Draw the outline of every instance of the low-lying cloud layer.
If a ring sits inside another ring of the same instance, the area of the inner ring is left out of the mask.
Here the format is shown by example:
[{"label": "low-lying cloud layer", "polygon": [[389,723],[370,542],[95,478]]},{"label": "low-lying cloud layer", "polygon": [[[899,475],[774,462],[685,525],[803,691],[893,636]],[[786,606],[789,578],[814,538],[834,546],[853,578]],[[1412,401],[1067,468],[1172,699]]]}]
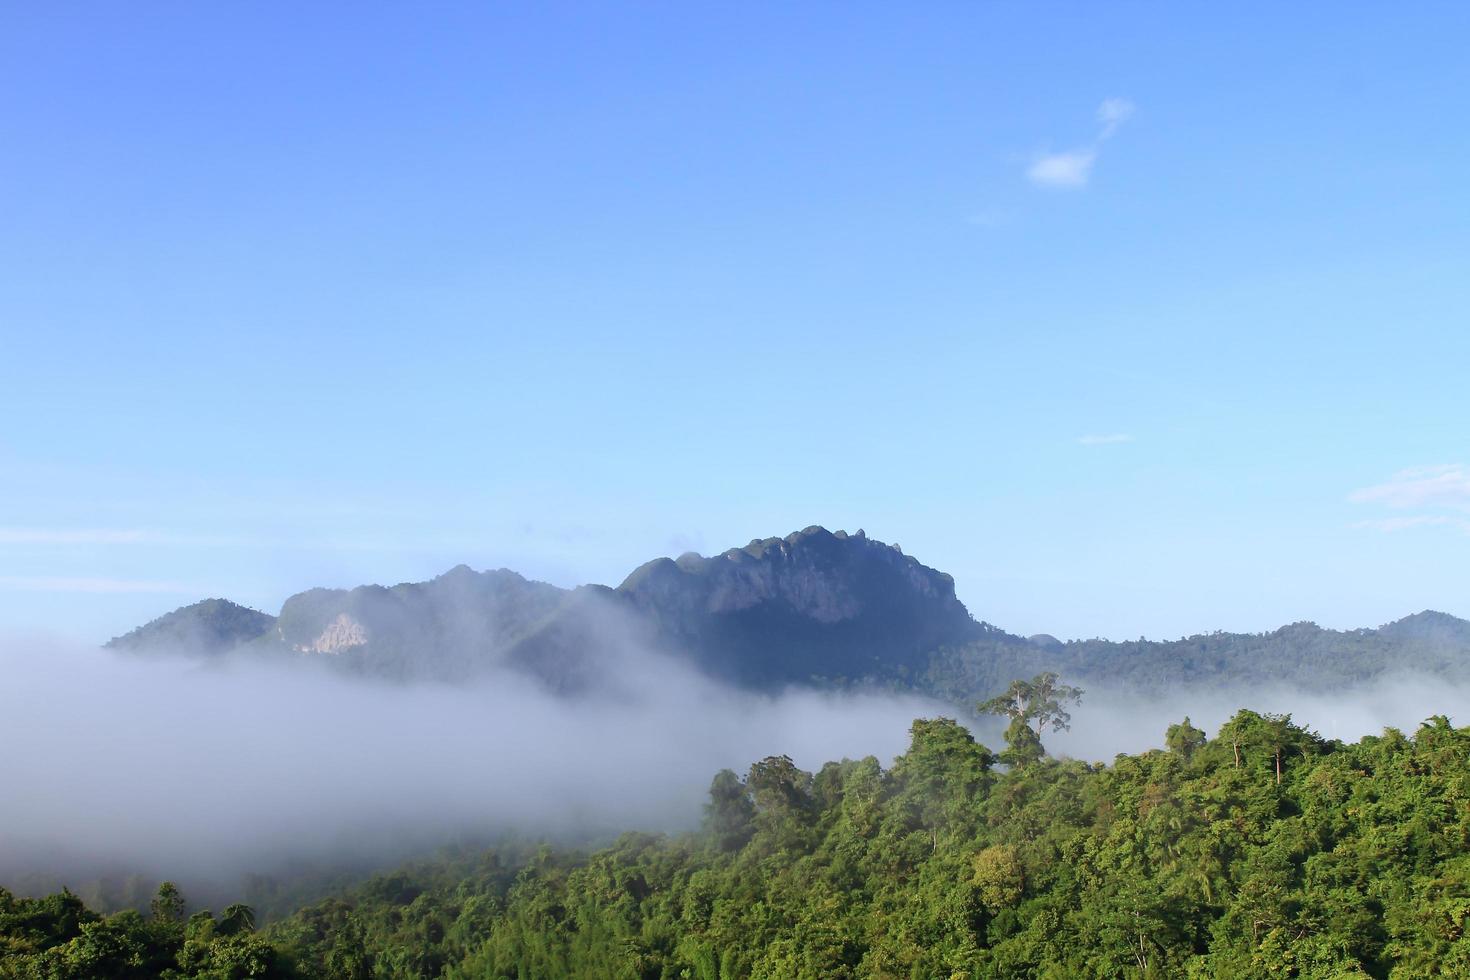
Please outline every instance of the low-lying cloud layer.
[{"label": "low-lying cloud layer", "polygon": [[[831,759],[876,755],[886,763],[904,750],[913,718],[957,714],[956,706],[900,695],[792,691],[768,697],[731,690],[661,656],[630,653],[590,696],[558,698],[519,674],[501,670],[464,686],[389,683],[351,678],[305,661],[279,664],[135,658],[32,639],[0,642],[0,884],[33,881],[81,883],[104,874],[170,877],[228,895],[247,871],[289,875],[295,866],[387,862],[453,839],[485,839],[506,831],[530,838],[693,827],[714,772],[785,753],[810,770]],[[1431,713],[1465,720],[1470,694],[1435,680],[1404,678],[1332,698],[1294,690],[1189,691],[1165,702],[1091,688],[1075,711],[1072,731],[1045,737],[1052,752],[1095,762],[1159,746],[1167,726],[1187,715],[1212,734],[1239,707],[1285,712],[1326,736],[1352,740],[1391,725],[1411,731]],[[980,740],[999,750],[1000,726],[988,719],[977,727]]]},{"label": "low-lying cloud layer", "polygon": [[1085,692],[1082,703],[1072,709],[1072,730],[1046,735],[1044,741],[1051,752],[1089,761],[1110,761],[1117,753],[1134,753],[1162,746],[1167,727],[1188,715],[1192,723],[1214,737],[1223,723],[1243,707],[1264,713],[1291,714],[1293,722],[1328,738],[1351,742],[1393,726],[1411,734],[1430,715],[1445,714],[1458,726],[1470,722],[1470,689],[1436,678],[1404,675],[1378,680],[1357,689],[1324,694],[1287,687],[1271,688],[1191,689],[1167,699],[1147,698],[1093,686]]},{"label": "low-lying cloud layer", "polygon": [[303,662],[277,664],[134,658],[33,640],[0,643],[0,883],[34,872],[88,878],[102,870],[221,882],[246,871],[276,871],[297,863],[359,858],[391,841],[400,852],[460,834],[487,836],[507,829],[533,836],[688,828],[697,821],[712,774],[784,752],[807,768],[829,760],[873,754],[887,761],[904,749],[911,719],[945,712],[937,703],[909,697],[801,692],[768,697],[732,691],[660,656],[629,657],[596,695],[558,698],[519,674],[501,670],[468,685],[399,685],[352,678]]}]

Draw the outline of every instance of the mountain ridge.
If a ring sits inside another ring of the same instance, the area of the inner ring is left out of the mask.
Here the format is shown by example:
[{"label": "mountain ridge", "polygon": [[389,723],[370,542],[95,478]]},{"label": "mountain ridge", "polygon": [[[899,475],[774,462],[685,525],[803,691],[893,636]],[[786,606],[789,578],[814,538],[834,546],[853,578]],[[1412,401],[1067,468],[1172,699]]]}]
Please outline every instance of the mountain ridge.
[{"label": "mountain ridge", "polygon": [[217,598],[182,607],[108,642],[107,647],[133,652],[189,652],[216,657],[235,652],[286,658],[317,657],[345,671],[397,679],[463,680],[488,669],[509,668],[529,674],[555,690],[572,691],[599,684],[629,650],[651,650],[678,657],[721,681],[752,689],[865,684],[916,690],[966,702],[1017,677],[1055,669],[1082,680],[1113,682],[1144,691],[1268,678],[1329,686],[1365,681],[1397,667],[1456,679],[1470,676],[1470,622],[1430,609],[1372,628],[1333,631],[1305,621],[1258,633],[1202,633],[1170,641],[1060,640],[1044,632],[1025,639],[975,619],[957,595],[952,577],[859,530],[850,534],[813,525],[782,537],[765,538],[707,557],[692,552],[649,560],[631,571],[618,585],[554,586],[503,568],[475,571],[462,563],[424,582],[306,590],[287,598],[276,617]]}]

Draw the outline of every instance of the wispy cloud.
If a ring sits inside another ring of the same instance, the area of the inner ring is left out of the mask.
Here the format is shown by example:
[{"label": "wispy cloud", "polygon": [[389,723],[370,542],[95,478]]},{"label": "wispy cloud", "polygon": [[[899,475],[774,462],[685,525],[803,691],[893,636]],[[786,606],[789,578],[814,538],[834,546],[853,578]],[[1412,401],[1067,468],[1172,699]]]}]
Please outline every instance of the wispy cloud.
[{"label": "wispy cloud", "polygon": [[1096,117],[1099,129],[1093,140],[1087,145],[1063,151],[1041,153],[1035,156],[1026,171],[1026,176],[1034,186],[1051,189],[1079,189],[1087,185],[1104,143],[1112,138],[1137,109],[1128,99],[1113,97],[1104,100],[1098,107]]},{"label": "wispy cloud", "polygon": [[1411,511],[1390,517],[1356,522],[1355,527],[1391,532],[1421,527],[1452,527],[1470,534],[1470,477],[1470,467],[1458,463],[1417,467],[1399,471],[1384,482],[1354,491],[1347,497],[1353,503],[1378,505],[1396,511]]},{"label": "wispy cloud", "polygon": [[1092,167],[1098,157],[1095,149],[1082,149],[1042,155],[1036,158],[1027,170],[1027,178],[1037,186],[1052,188],[1079,188],[1085,186],[1090,179]]},{"label": "wispy cloud", "polygon": [[86,577],[26,576],[0,576],[0,589],[26,591],[101,594],[150,593],[178,594],[198,592],[197,588],[181,583],[160,581]]},{"label": "wispy cloud", "polygon": [[1120,433],[1112,433],[1110,434],[1089,434],[1078,437],[1077,442],[1082,445],[1087,446],[1109,445],[1135,442],[1135,438],[1132,434]]},{"label": "wispy cloud", "polygon": [[1396,509],[1428,507],[1446,507],[1470,511],[1470,468],[1462,464],[1444,464],[1402,470],[1383,483],[1354,491],[1348,499],[1357,503],[1378,503]]},{"label": "wispy cloud", "polygon": [[1099,140],[1105,140],[1111,138],[1120,126],[1133,116],[1137,107],[1129,100],[1115,97],[1106,99],[1100,105],[1097,112],[1097,117],[1102,129],[1099,135]]}]

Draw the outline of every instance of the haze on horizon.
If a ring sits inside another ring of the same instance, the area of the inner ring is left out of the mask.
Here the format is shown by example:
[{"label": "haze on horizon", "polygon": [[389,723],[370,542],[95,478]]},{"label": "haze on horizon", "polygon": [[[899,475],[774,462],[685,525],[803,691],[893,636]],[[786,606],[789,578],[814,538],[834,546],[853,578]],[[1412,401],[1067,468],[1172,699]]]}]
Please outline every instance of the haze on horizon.
[{"label": "haze on horizon", "polygon": [[655,19],[578,5],[417,10],[9,7],[0,18],[0,505],[0,630],[97,642],[206,595],[267,609],[307,587],[422,580],[464,561],[558,583],[616,583],[643,560],[693,549],[708,554],[813,524],[867,532],[952,575],[970,612],[1011,632],[1122,638],[1270,628],[1305,618],[1339,628],[1377,625],[1429,607],[1470,617],[1464,572],[1470,541],[1470,415],[1464,393],[1469,132],[1445,124],[1470,110],[1465,7],[1435,2],[1386,15],[1372,8],[1068,9],[1066,17],[1035,17],[1032,8],[662,10]]}]

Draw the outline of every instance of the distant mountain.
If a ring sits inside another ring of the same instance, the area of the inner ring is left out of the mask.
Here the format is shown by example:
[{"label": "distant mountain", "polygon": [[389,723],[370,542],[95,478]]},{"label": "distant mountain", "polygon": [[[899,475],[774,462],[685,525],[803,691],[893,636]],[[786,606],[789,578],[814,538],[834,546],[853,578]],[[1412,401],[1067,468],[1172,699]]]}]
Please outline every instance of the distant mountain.
[{"label": "distant mountain", "polygon": [[264,635],[276,622],[275,617],[224,599],[210,598],[175,610],[106,643],[108,648],[137,652],[184,652],[206,655],[218,655]]},{"label": "distant mountain", "polygon": [[[681,657],[719,678],[759,689],[794,683],[909,677],[923,671],[933,649],[972,641],[983,633],[956,596],[952,578],[866,535],[810,527],[782,538],[769,538],[708,558],[694,554],[648,562],[616,588],[585,586],[571,590],[528,580],[508,569],[476,572],[462,565],[428,582],[340,589],[312,589],[287,598],[278,618],[261,617],[231,634],[200,629],[200,652],[213,653],[232,646],[260,655],[324,658],[348,671],[400,678],[460,679],[492,666],[512,666],[563,690],[582,686],[629,649],[654,650]],[[206,618],[201,604],[179,610],[111,644],[125,649],[190,648],[181,629],[159,630],[160,623],[194,624]]]},{"label": "distant mountain", "polygon": [[1134,687],[1162,689],[1241,682],[1296,686],[1310,690],[1370,681],[1389,672],[1411,672],[1455,678],[1470,677],[1470,622],[1439,612],[1425,611],[1374,629],[1331,630],[1310,622],[1294,623],[1269,632],[1253,634],[1209,633],[1168,641],[1139,641],[1118,643],[1096,640],[1072,642],[1064,648],[1062,662],[1078,674],[1106,674]]},{"label": "distant mountain", "polygon": [[287,598],[273,629],[252,646],[257,651],[328,657],[350,671],[390,676],[459,679],[503,660],[507,650],[560,608],[569,592],[551,585],[528,580],[507,569],[478,572],[461,565],[427,582],[401,584],[390,587],[371,585],[350,589],[312,589]]},{"label": "distant mountain", "polygon": [[997,690],[1013,678],[1053,669],[1075,680],[1155,693],[1191,688],[1268,684],[1324,689],[1368,681],[1395,669],[1470,680],[1470,622],[1430,610],[1375,629],[1336,631],[1301,622],[1262,634],[1209,633],[1168,641],[1060,641],[1046,633],[1023,638],[975,620],[956,596],[952,578],[859,531],[851,534],[813,526],[782,538],[761,539],[712,557],[691,554],[646,562],[615,588],[593,585],[566,590],[503,569],[478,572],[461,565],[425,583],[310,590],[288,598],[277,618],[216,598],[182,608],[107,644],[118,649],[319,659],[347,671],[391,678],[463,679],[490,668],[507,667],[532,675],[555,690],[570,691],[614,678],[631,651],[658,651],[684,659],[716,678],[748,688],[770,690],[794,683],[826,686],[864,683],[934,694],[962,703]]},{"label": "distant mountain", "polygon": [[903,554],[897,547],[869,539],[861,530],[852,535],[812,526],[783,538],[767,538],[709,559],[692,553],[675,560],[661,558],[637,568],[616,590],[653,623],[662,642],[671,649],[693,651],[702,666],[711,673],[750,686],[764,687],[819,678],[885,677],[922,670],[930,653],[941,646],[967,642],[979,634],[978,626],[956,596],[953,579]]},{"label": "distant mountain", "polygon": [[1377,632],[1383,635],[1431,649],[1438,649],[1451,654],[1470,648],[1470,622],[1441,612],[1426,610],[1381,627]]},{"label": "distant mountain", "polygon": [[1179,691],[1263,686],[1278,689],[1325,691],[1372,682],[1390,674],[1410,674],[1470,682],[1470,622],[1439,612],[1425,611],[1374,629],[1331,630],[1303,621],[1264,633],[1209,633],[1162,641],[1113,641],[1098,639],[1062,642],[1042,633],[1017,646],[1014,637],[998,632],[966,646],[937,651],[921,685],[924,689],[959,700],[1003,687],[1009,679],[1051,669],[1086,687],[1090,682],[1139,693],[1161,695]]}]

